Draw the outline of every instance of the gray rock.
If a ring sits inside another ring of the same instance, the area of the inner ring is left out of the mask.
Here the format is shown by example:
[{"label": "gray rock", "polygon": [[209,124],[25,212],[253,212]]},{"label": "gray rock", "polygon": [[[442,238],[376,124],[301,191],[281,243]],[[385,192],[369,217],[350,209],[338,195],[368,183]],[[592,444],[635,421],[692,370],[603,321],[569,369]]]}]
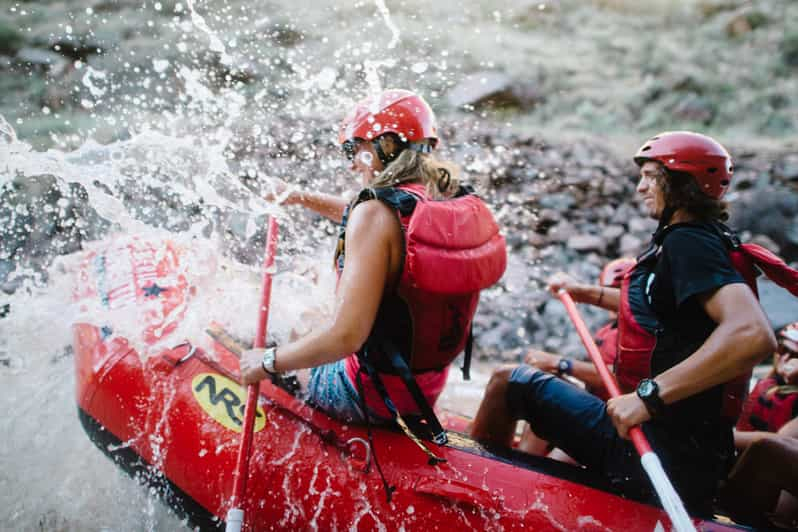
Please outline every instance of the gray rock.
[{"label": "gray rock", "polygon": [[505,73],[493,71],[483,71],[469,75],[449,91],[447,95],[447,101],[451,106],[459,108],[469,106],[477,107],[488,106],[505,106],[510,105],[519,106],[523,103],[513,89],[513,80]]},{"label": "gray rock", "polygon": [[616,209],[613,215],[610,220],[613,224],[617,224],[624,225],[628,224],[630,220],[637,216],[638,211],[632,205],[625,203],[621,203]]},{"label": "gray rock", "polygon": [[626,231],[624,227],[620,225],[607,225],[602,231],[602,236],[607,242],[612,243],[622,236]]},{"label": "gray rock", "polygon": [[573,207],[576,203],[576,199],[573,194],[565,192],[561,193],[546,194],[541,197],[539,201],[540,205],[544,208],[558,210],[556,211],[564,212]]},{"label": "gray rock", "polygon": [[730,14],[729,18],[725,26],[725,31],[729,37],[737,38],[745,35],[768,23],[768,18],[766,14],[750,5],[746,5]]},{"label": "gray rock", "polygon": [[262,36],[269,39],[275,44],[282,47],[292,47],[297,45],[305,39],[305,35],[298,29],[296,25],[288,21],[280,22],[275,22],[266,20],[255,26]]},{"label": "gray rock", "polygon": [[760,234],[754,236],[748,241],[755,244],[762,246],[776,254],[780,253],[780,246],[769,237],[765,235]]},{"label": "gray rock", "polygon": [[15,62],[41,68],[49,71],[54,75],[59,75],[69,66],[69,61],[61,55],[53,51],[35,48],[22,48],[17,53],[15,57]]},{"label": "gray rock", "polygon": [[784,179],[792,181],[798,180],[798,154],[789,154],[778,161],[774,166],[772,173],[778,179]]},{"label": "gray rock", "polygon": [[562,214],[557,210],[549,208],[543,208],[538,213],[538,224],[552,224],[557,223],[562,220]]},{"label": "gray rock", "polygon": [[798,247],[798,216],[794,216],[792,221],[785,230],[784,235],[786,240],[791,244]]},{"label": "gray rock", "polygon": [[567,220],[563,220],[550,229],[546,236],[549,241],[554,242],[566,242],[570,237],[576,233],[575,226]]},{"label": "gray rock", "polygon": [[14,27],[10,21],[4,18],[0,18],[0,53],[8,54],[12,54],[24,45],[25,39],[22,33],[18,29]]},{"label": "gray rock", "polygon": [[625,234],[620,238],[619,251],[622,256],[635,256],[641,252],[645,242],[641,239],[629,234]]},{"label": "gray rock", "polygon": [[603,180],[601,186],[601,191],[602,195],[607,196],[620,196],[626,192],[625,185],[619,178],[615,177],[608,177]]},{"label": "gray rock", "polygon": [[709,99],[694,93],[691,93],[680,99],[672,110],[672,114],[675,119],[686,121],[697,122],[704,124],[710,124],[714,118],[716,111],[713,103]]},{"label": "gray rock", "polygon": [[592,251],[596,251],[603,252],[607,246],[606,242],[602,236],[586,234],[575,235],[568,238],[567,243],[568,248],[581,252]]},{"label": "gray rock", "polygon": [[628,220],[629,231],[633,233],[653,233],[657,226],[657,222],[651,219],[647,218],[633,217]]},{"label": "gray rock", "polygon": [[783,60],[786,65],[793,67],[798,67],[798,31],[793,30],[786,33],[780,47]]},{"label": "gray rock", "polygon": [[798,319],[798,300],[787,291],[767,279],[759,278],[758,283],[760,302],[773,328],[777,330]]}]

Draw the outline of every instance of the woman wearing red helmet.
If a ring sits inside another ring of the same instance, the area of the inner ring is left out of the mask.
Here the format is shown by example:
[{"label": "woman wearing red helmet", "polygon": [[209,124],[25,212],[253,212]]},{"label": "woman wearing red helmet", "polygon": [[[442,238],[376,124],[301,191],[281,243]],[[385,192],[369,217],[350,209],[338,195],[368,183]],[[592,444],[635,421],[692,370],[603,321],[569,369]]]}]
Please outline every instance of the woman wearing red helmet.
[{"label": "woman wearing red helmet", "polygon": [[313,368],[307,388],[309,401],[333,416],[351,422],[388,421],[409,413],[425,416],[433,438],[440,443],[445,436],[431,409],[444,386],[450,362],[470,343],[470,332],[480,290],[494,283],[503,273],[506,257],[503,237],[485,204],[458,181],[455,166],[438,160],[432,153],[438,141],[433,112],[421,97],[406,90],[388,90],[358,103],[341,124],[339,142],[364,188],[350,204],[327,194],[289,192],[286,202],[300,204],[342,223],[335,259],[338,276],[335,311],[330,323],[298,340],[272,349],[247,351],[241,359],[242,380],[246,383],[258,382],[271,372]]},{"label": "woman wearing red helmet", "polygon": [[709,512],[719,480],[725,478],[734,457],[732,429],[750,369],[775,349],[775,338],[753,292],[733,263],[727,229],[719,224],[726,218],[725,204],[720,200],[730,184],[733,169],[730,156],[720,144],[706,136],[688,132],[667,132],[652,138],[639,149],[634,159],[641,171],[637,190],[649,215],[661,222],[648,250],[639,257],[635,267],[624,275],[621,290],[577,284],[563,278],[553,278],[548,287],[554,292],[565,288],[577,302],[591,303],[619,313],[618,357],[614,368],[621,387],[636,390],[605,402],[598,398],[526,365],[494,377],[489,385],[504,390],[505,404],[481,405],[473,433],[480,438],[507,443],[515,419],[526,419],[537,432],[587,467],[608,478],[622,492],[642,499],[654,498],[627,434],[630,427],[640,425],[661,459],[673,483],[689,509],[699,514]]}]

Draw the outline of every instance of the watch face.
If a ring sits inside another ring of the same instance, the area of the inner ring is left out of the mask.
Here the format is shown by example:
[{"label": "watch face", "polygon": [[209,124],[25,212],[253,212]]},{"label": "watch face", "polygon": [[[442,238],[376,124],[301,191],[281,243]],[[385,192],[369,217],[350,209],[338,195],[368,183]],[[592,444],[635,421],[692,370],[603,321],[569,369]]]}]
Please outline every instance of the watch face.
[{"label": "watch face", "polygon": [[645,380],[641,382],[638,387],[638,390],[641,396],[648,396],[652,394],[654,389],[653,383],[649,380]]},{"label": "watch face", "polygon": [[568,364],[564,359],[559,361],[559,367],[560,371],[566,371],[568,368]]}]

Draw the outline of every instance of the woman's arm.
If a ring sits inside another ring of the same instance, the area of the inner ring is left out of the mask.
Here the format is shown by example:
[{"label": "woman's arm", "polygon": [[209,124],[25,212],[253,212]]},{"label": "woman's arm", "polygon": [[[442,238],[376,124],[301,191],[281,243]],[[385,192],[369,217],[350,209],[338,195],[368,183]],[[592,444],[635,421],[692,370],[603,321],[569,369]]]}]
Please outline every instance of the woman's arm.
[{"label": "woman's arm", "polygon": [[319,192],[305,191],[297,188],[280,179],[272,178],[267,180],[266,186],[268,190],[264,195],[264,199],[271,202],[277,202],[284,205],[298,205],[311,210],[337,223],[341,223],[344,210],[348,204],[347,200],[339,196]]},{"label": "woman's arm", "polygon": [[295,191],[290,194],[288,199],[284,204],[297,204],[314,211],[336,223],[341,223],[344,211],[349,202],[339,196],[317,192],[301,191]]},{"label": "woman's arm", "polygon": [[[296,341],[277,347],[275,368],[279,372],[314,367],[339,360],[360,349],[370,333],[386,286],[391,280],[390,272],[392,261],[401,255],[401,228],[395,214],[386,206],[377,200],[360,204],[353,212],[347,230],[347,245],[345,266],[338,284],[335,312],[329,323],[319,330],[315,331]],[[265,378],[266,374],[260,365],[264,349],[255,349],[244,352],[240,363],[243,384],[249,384]]]}]

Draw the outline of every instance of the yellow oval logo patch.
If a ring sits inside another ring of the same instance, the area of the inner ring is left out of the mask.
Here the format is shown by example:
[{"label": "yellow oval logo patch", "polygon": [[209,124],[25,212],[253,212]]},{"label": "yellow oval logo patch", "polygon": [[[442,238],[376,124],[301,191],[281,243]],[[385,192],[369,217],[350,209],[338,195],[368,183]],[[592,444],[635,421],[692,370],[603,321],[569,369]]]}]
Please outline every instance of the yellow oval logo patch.
[{"label": "yellow oval logo patch", "polygon": [[[206,373],[200,373],[192,379],[192,391],[195,398],[203,409],[207,413],[216,421],[229,430],[240,433],[243,423],[246,400],[246,390],[238,383],[220,374]],[[256,409],[254,429],[255,433],[262,430],[265,425],[265,413],[259,404]]]}]

